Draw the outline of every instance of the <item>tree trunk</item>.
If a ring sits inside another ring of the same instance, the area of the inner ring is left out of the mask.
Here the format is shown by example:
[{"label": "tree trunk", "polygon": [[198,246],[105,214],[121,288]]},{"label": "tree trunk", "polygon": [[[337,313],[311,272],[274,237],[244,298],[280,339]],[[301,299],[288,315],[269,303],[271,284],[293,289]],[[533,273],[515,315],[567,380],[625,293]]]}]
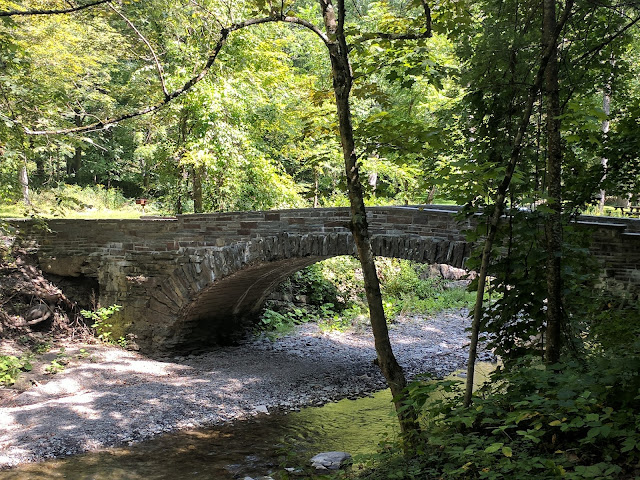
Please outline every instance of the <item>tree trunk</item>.
[{"label": "tree trunk", "polygon": [[20,165],[19,176],[19,181],[21,188],[22,193],[23,201],[26,206],[30,206],[31,204],[29,190],[29,181],[26,160]]},{"label": "tree trunk", "polygon": [[[73,156],[67,160],[66,169],[67,176],[70,183],[77,183],[77,176],[81,166],[83,150],[81,146],[77,145],[75,147]],[[84,117],[77,112],[74,118],[74,122],[77,127],[82,126]]]},{"label": "tree trunk", "polygon": [[432,204],[434,200],[436,192],[436,185],[433,185],[428,195],[426,203],[428,204]]},{"label": "tree trunk", "polygon": [[38,186],[42,185],[45,181],[46,176],[45,167],[45,163],[44,159],[41,155],[37,155],[35,159],[36,167],[35,182]]},{"label": "tree trunk", "polygon": [[82,157],[82,146],[76,146],[72,157],[68,158],[67,163],[67,167],[66,172],[70,183],[77,183],[77,175],[81,165]]},{"label": "tree trunk", "polygon": [[[605,87],[603,95],[603,110],[606,117],[602,123],[602,131],[604,136],[606,137],[610,129],[610,119],[609,121],[611,99],[612,87],[612,79],[613,73],[612,73]],[[600,190],[599,209],[599,213],[603,215],[606,198],[606,191],[603,189]],[[603,170],[603,176],[601,180],[603,183],[606,178],[606,174],[608,165],[608,160],[605,156],[601,158],[601,163]],[[612,67],[614,64],[613,58],[611,61]]]},{"label": "tree trunk", "polygon": [[193,191],[194,213],[203,213],[203,200],[202,183],[202,179],[204,172],[204,165],[196,165],[192,167],[193,185]]},{"label": "tree trunk", "polygon": [[378,178],[377,172],[373,172],[369,174],[368,179],[368,183],[371,187],[372,197],[375,197],[377,188]]},{"label": "tree trunk", "polygon": [[345,13],[344,8],[344,0],[338,0],[338,9],[337,16],[331,0],[319,0],[326,29],[330,41],[327,46],[329,50],[341,142],[344,158],[351,213],[351,227],[363,272],[365,290],[369,307],[370,319],[373,332],[378,364],[392,392],[403,436],[408,445],[412,444],[419,430],[416,411],[404,404],[406,381],[403,371],[393,354],[384,313],[380,288],[371,245],[364,202],[363,191],[358,169],[349,100],[352,83],[352,74],[348,56],[348,48],[343,30]]},{"label": "tree trunk", "polygon": [[313,171],[314,177],[314,192],[313,207],[314,209],[318,207],[319,203],[319,178],[318,169],[314,167]]},{"label": "tree trunk", "polygon": [[543,81],[546,77],[547,67],[552,57],[556,59],[557,46],[556,41],[561,29],[569,18],[573,7],[573,0],[569,0],[566,4],[562,19],[550,35],[554,42],[544,43],[543,53],[539,67],[533,84],[530,88],[525,110],[520,120],[520,124],[512,145],[510,157],[504,177],[497,190],[494,209],[490,216],[487,235],[483,249],[481,267],[478,276],[478,285],[470,338],[470,346],[465,393],[463,402],[467,407],[471,404],[474,379],[474,371],[481,320],[482,307],[488,267],[491,257],[491,253],[498,229],[500,218],[503,212],[506,195],[519,159],[525,132],[528,128],[533,107]]},{"label": "tree trunk", "polygon": [[556,30],[556,15],[555,0],[544,0],[543,25],[543,44],[552,51],[545,73],[546,120],[547,136],[547,169],[546,176],[548,201],[547,205],[551,211],[545,218],[545,231],[547,254],[547,316],[545,362],[554,363],[560,359],[561,331],[563,320],[561,276],[562,256],[562,198],[561,173],[562,151],[560,131],[560,110],[558,72],[557,43],[554,34]]}]

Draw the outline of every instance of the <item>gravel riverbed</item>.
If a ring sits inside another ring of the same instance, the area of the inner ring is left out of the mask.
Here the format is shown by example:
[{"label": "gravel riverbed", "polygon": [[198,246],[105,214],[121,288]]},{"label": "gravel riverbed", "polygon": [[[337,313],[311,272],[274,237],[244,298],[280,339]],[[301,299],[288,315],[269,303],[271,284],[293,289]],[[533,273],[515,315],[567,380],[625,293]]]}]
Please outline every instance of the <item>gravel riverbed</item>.
[{"label": "gravel riverbed", "polygon": [[[32,381],[33,387],[3,395],[0,410],[0,469],[54,457],[61,457],[106,447],[138,442],[165,432],[218,424],[276,411],[294,410],[304,406],[318,405],[348,397],[354,398],[385,388],[384,380],[373,361],[376,357],[370,328],[365,326],[346,332],[323,332],[315,323],[298,326],[292,333],[275,340],[256,338],[233,347],[216,348],[198,355],[154,359],[129,351],[102,345],[69,345],[64,352],[66,358],[73,359],[63,371],[46,377],[46,381]],[[465,366],[468,351],[466,327],[469,322],[467,309],[440,313],[432,317],[404,317],[391,324],[390,334],[395,354],[409,377],[426,371],[441,377]],[[482,351],[479,359],[492,360],[491,352]]]}]

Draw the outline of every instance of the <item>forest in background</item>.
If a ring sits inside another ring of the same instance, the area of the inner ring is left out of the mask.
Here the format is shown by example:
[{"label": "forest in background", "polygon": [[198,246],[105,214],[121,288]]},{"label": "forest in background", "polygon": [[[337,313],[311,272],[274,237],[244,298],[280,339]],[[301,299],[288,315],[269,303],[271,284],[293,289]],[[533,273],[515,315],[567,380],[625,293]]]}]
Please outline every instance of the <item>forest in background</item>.
[{"label": "forest in background", "polygon": [[[439,198],[465,206],[463,214],[482,212],[487,222],[469,237],[484,240],[468,265],[479,272],[469,359],[475,356],[475,343],[482,333],[505,362],[492,383],[472,397],[470,389],[432,404],[429,400],[433,388],[455,389],[450,382],[411,385],[403,402],[397,401],[404,446],[369,471],[370,478],[637,478],[640,458],[638,294],[604,288],[584,246],[588,239],[572,230],[569,221],[582,211],[603,212],[607,205],[637,203],[640,175],[640,112],[638,4],[633,1],[442,0],[330,1],[209,0],[94,2],[79,5],[56,1],[12,2],[0,1],[0,196],[4,205],[23,205],[29,214],[47,214],[34,201],[40,194],[56,212],[94,208],[92,197],[127,203],[148,197],[153,212],[166,214],[343,205],[352,205],[355,235],[360,233],[355,183],[359,166],[364,199],[370,204],[420,204]],[[382,366],[393,390],[399,382]],[[361,255],[367,293],[366,259]]]},{"label": "forest in background", "polygon": [[[126,113],[163,97],[150,49],[122,17],[104,8],[74,15],[5,19],[3,34],[3,139],[2,190],[5,200],[22,201],[20,181],[28,180],[32,190],[60,189],[63,184],[117,188],[127,197],[148,197],[164,213],[181,213],[339,205],[347,205],[328,59],[321,42],[308,33],[290,25],[259,25],[233,33],[210,73],[188,92],[154,115],[136,118],[99,132],[62,135],[25,135],[23,128],[54,130],[89,124],[97,120]],[[441,35],[430,46],[364,43],[355,51],[354,76],[358,78],[352,102],[357,136],[368,139],[357,147],[371,197],[386,203],[425,202],[434,196],[437,157],[445,152],[447,109],[460,101],[461,90],[447,73],[458,66],[451,42]],[[243,1],[205,5],[185,2],[159,7],[152,2],[133,2],[126,13],[153,46],[161,61],[164,82],[169,90],[181,85],[203,66],[220,24],[232,23],[260,8]],[[393,15],[390,4],[362,4],[358,9],[357,24],[374,28],[381,22],[403,25]],[[302,3],[301,16],[316,17],[315,2]]]},{"label": "forest in background", "polygon": [[[281,7],[267,2],[111,2],[67,15],[4,16],[0,25],[0,153],[0,192],[4,204],[30,200],[32,194],[52,190],[61,204],[73,207],[74,190],[62,186],[115,188],[127,198],[148,197],[160,213],[182,213],[342,205],[347,204],[329,61],[324,45],[309,30],[285,23],[256,25],[232,32],[207,76],[155,113],[104,126],[99,123],[157,103],[200,72],[218,38],[219,28]],[[394,40],[392,34],[421,30],[421,1],[347,1],[353,82],[351,100],[357,150],[369,203],[431,203],[435,195],[462,204],[486,205],[503,177],[505,165],[502,159],[515,137],[539,58],[541,12],[539,2],[436,2],[431,6],[432,32],[430,37]],[[559,68],[564,172],[563,194],[567,210],[584,208],[599,199],[601,190],[619,198],[638,193],[638,45],[634,5],[578,2],[563,32]],[[516,179],[508,195],[511,206],[526,207],[546,200],[545,110],[539,93],[524,140]],[[286,3],[301,19],[318,22],[316,1]],[[95,127],[74,134],[73,129],[99,122]],[[1,2],[0,10],[11,10],[14,2]],[[68,130],[66,134],[41,134]]]}]

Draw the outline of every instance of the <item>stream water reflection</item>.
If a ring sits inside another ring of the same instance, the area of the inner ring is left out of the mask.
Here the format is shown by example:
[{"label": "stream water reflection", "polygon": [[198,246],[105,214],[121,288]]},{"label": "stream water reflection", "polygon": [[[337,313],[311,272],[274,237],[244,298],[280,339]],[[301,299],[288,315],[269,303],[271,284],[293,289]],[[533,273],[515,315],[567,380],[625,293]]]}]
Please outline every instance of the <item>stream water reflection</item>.
[{"label": "stream water reflection", "polygon": [[312,456],[322,451],[340,450],[355,454],[375,452],[377,445],[387,436],[396,434],[396,422],[390,392],[386,390],[358,400],[345,400],[320,407],[311,407],[287,414],[270,415],[213,428],[184,431],[166,435],[125,448],[114,448],[98,452],[23,466],[12,470],[0,472],[0,480],[33,480],[48,479],[93,480],[147,480],[212,479],[221,480],[263,476],[278,467],[305,465]]}]

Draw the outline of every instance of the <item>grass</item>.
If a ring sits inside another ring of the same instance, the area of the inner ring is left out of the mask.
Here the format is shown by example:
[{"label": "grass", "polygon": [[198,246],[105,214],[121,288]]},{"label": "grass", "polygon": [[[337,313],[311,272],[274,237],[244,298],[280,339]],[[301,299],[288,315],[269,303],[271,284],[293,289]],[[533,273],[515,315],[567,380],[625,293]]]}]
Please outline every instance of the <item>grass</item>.
[{"label": "grass", "polygon": [[582,211],[582,215],[597,216],[617,217],[630,218],[634,218],[624,214],[618,209],[612,206],[605,206],[603,212],[604,213],[600,213],[598,206],[589,206]]},{"label": "grass", "polygon": [[43,218],[99,219],[131,219],[138,218],[142,215],[160,214],[152,205],[146,207],[144,213],[141,207],[135,204],[134,200],[125,198],[117,189],[106,189],[100,186],[90,187],[81,187],[73,185],[63,185],[57,188],[33,192],[31,196],[32,205],[27,207],[22,202],[0,205],[0,218],[27,218],[35,216]]}]

